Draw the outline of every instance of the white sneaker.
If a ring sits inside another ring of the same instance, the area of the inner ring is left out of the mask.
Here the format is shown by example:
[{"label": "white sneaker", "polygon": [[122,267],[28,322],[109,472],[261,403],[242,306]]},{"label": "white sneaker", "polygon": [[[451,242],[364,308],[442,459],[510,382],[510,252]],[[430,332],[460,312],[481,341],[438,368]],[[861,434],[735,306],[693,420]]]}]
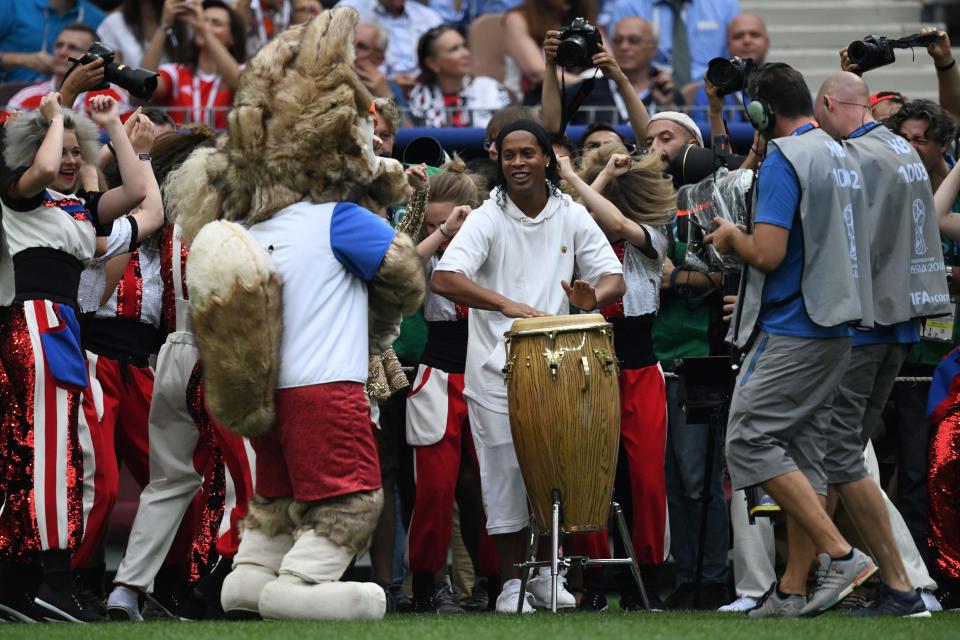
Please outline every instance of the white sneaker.
[{"label": "white sneaker", "polygon": [[[497,613],[513,614],[517,612],[520,596],[520,579],[513,579],[503,583],[501,593],[497,598],[496,609]],[[532,596],[528,591],[524,595],[522,613],[527,614],[535,611],[531,604]]]},{"label": "white sneaker", "polygon": [[741,596],[732,602],[718,608],[718,612],[734,612],[741,613],[757,608],[758,600],[749,596]]},{"label": "white sneaker", "polygon": [[941,612],[943,609],[933,592],[926,590],[921,590],[920,594],[923,602],[928,612]]},{"label": "white sneaker", "polygon": [[118,585],[114,589],[109,596],[107,604],[107,610],[109,618],[116,621],[143,622],[139,607],[139,596],[138,592],[127,587]]},{"label": "white sneaker", "polygon": [[[552,579],[549,568],[541,567],[538,575],[530,579],[527,583],[527,592],[533,596],[533,606],[537,608],[549,609],[551,605]],[[557,602],[557,609],[569,609],[577,607],[575,597],[565,588],[566,578],[561,575],[558,579]]]}]

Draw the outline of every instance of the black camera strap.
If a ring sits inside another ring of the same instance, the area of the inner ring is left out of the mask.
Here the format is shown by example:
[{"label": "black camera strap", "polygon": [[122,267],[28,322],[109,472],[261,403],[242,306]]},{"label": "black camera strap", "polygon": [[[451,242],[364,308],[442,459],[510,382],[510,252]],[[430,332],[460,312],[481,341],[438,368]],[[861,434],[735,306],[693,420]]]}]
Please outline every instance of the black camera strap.
[{"label": "black camera strap", "polygon": [[568,103],[566,99],[565,73],[561,73],[561,124],[558,134],[563,136],[571,119],[576,115],[583,103],[590,94],[594,88],[596,80],[596,71],[594,76],[586,79],[578,84],[577,90]]}]

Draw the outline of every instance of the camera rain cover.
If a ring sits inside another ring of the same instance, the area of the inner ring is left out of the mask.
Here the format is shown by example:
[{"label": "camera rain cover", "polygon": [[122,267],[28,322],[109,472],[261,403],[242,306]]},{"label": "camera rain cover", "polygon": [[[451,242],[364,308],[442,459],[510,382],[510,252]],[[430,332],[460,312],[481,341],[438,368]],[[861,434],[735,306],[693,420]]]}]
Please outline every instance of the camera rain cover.
[{"label": "camera rain cover", "polygon": [[714,218],[720,217],[734,224],[746,224],[749,213],[748,198],[754,175],[751,169],[738,169],[733,171],[721,166],[712,175],[697,183],[681,187],[678,191],[678,216],[687,216],[689,227],[685,264],[688,268],[704,272],[715,272],[738,273],[743,265],[740,259],[731,255],[721,255],[714,246],[704,244],[703,237],[715,229]]}]

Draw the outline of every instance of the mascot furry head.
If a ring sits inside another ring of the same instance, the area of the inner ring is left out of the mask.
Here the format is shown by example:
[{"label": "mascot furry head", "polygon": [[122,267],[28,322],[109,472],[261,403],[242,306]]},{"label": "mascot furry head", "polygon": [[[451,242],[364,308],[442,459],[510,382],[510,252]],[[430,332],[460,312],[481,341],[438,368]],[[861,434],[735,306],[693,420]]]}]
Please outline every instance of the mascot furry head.
[{"label": "mascot furry head", "polygon": [[342,8],[324,12],[305,24],[291,27],[261,49],[245,68],[228,120],[229,135],[221,141],[215,154],[195,154],[182,166],[179,177],[168,192],[175,205],[185,238],[190,241],[204,224],[217,218],[251,225],[266,219],[288,205],[298,202],[353,201],[374,211],[401,201],[407,184],[400,162],[377,157],[373,150],[374,115],[371,110],[372,96],[355,73],[353,43],[357,15],[352,9]]},{"label": "mascot furry head", "polygon": [[[272,427],[274,418],[273,394],[278,377],[281,334],[281,284],[270,260],[245,229],[296,203],[354,202],[374,211],[403,200],[409,187],[401,163],[374,155],[372,97],[354,71],[353,39],[357,15],[351,8],[323,12],[308,23],[288,29],[260,50],[245,69],[228,120],[228,132],[213,149],[198,149],[168,179],[163,196],[173,218],[180,224],[184,241],[192,245],[188,273],[195,337],[204,363],[208,408],[221,423],[244,436],[262,435]],[[424,294],[418,261],[409,259],[414,245],[405,235],[395,239],[401,250],[389,252],[370,286],[370,350],[377,355],[387,349],[398,333],[401,316],[412,312]]]}]

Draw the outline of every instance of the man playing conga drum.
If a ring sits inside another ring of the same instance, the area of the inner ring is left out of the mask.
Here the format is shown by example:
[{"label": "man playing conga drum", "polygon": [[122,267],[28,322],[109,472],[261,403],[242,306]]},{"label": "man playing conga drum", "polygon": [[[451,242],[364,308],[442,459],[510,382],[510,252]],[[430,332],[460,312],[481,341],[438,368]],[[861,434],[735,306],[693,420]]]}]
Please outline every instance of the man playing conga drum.
[{"label": "man playing conga drum", "polygon": [[[497,186],[483,206],[472,212],[436,267],[432,279],[433,292],[476,310],[469,315],[469,332],[464,393],[480,466],[483,500],[487,518],[487,529],[497,548],[503,585],[497,604],[497,612],[516,612],[522,596],[524,612],[532,611],[529,601],[538,606],[548,606],[550,587],[548,576],[529,581],[527,594],[520,594],[520,572],[514,565],[522,559],[528,516],[526,494],[511,435],[506,388],[502,372],[505,362],[504,334],[515,319],[568,313],[571,305],[588,311],[619,298],[625,291],[621,265],[604,235],[586,210],[559,191],[558,164],[544,129],[528,119],[503,128],[495,142],[499,157]],[[558,607],[575,607],[573,597],[564,589],[558,593]],[[581,278],[571,283],[575,267]]]}]

